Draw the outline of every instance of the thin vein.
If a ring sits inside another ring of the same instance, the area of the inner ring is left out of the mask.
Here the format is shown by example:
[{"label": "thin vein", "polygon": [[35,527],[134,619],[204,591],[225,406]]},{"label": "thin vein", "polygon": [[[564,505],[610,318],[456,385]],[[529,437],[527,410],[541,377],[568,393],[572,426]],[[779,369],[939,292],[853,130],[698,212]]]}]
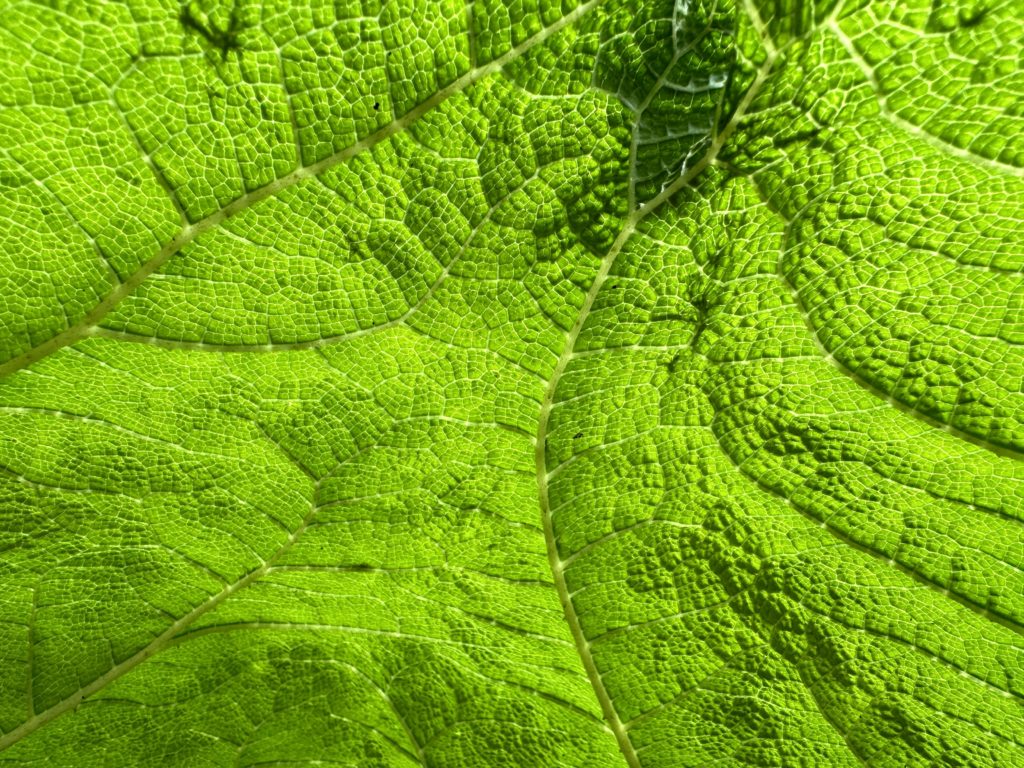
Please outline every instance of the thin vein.
[{"label": "thin vein", "polygon": [[590,0],[487,64],[472,69],[402,116],[352,145],[318,162],[302,167],[236,199],[224,207],[200,220],[186,225],[134,273],[117,286],[78,322],[44,342],[0,365],[0,377],[6,376],[34,363],[58,350],[82,339],[115,307],[134,292],[146,279],[163,267],[168,260],[205,232],[215,229],[229,219],[259,202],[342,163],[401,132],[446,100],[484,78],[499,71],[506,65],[569,25],[600,4],[604,0]]},{"label": "thin vein", "polygon": [[741,475],[766,493],[779,500],[799,513],[810,522],[823,529],[850,548],[861,552],[896,569],[916,582],[939,594],[943,595],[971,611],[1024,637],[1024,626],[1012,618],[994,611],[967,596],[955,592],[887,554],[857,540],[845,532],[830,524],[827,519],[820,518],[750,473],[726,448],[719,435],[715,433],[723,453]]},{"label": "thin vein", "polygon": [[106,685],[128,673],[140,664],[168,647],[176,637],[203,615],[210,612],[234,594],[265,575],[277,560],[289,551],[311,522],[319,510],[315,502],[320,487],[314,483],[310,510],[297,527],[268,559],[241,578],[229,584],[171,624],[167,629],[134,654],[56,704],[28,719],[19,726],[0,737],[0,752],[6,749],[58,717],[78,707],[82,700],[103,689]]},{"label": "thin vein", "polygon": [[888,121],[910,135],[923,141],[943,153],[952,155],[988,171],[1020,177],[1024,177],[1024,168],[1011,165],[970,151],[956,146],[944,139],[905,119],[889,106],[888,97],[879,80],[876,72],[861,55],[853,41],[846,34],[835,20],[831,19],[824,24],[834,35],[846,51],[852,61],[862,72],[870,85],[878,104],[880,114]]}]

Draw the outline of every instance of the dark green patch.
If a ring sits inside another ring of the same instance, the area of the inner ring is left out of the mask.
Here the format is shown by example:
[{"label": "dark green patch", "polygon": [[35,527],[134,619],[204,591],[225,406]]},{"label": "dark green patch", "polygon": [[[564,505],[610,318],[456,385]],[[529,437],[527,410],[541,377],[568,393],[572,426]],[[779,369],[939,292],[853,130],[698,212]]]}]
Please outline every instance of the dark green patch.
[{"label": "dark green patch", "polygon": [[179,20],[184,29],[198,34],[213,48],[220,51],[222,61],[226,60],[230,51],[242,50],[238,39],[242,26],[237,4],[232,6],[227,26],[222,29],[205,13],[198,8],[195,2],[190,2],[182,6],[179,15]]}]

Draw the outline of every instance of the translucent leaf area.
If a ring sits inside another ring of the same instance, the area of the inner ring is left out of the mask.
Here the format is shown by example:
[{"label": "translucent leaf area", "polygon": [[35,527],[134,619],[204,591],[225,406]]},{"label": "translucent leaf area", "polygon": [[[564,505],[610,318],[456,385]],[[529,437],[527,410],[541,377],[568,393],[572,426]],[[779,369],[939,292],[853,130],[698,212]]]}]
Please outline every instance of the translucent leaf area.
[{"label": "translucent leaf area", "polygon": [[1024,762],[1024,13],[1016,0],[586,0],[22,0],[0,13],[0,765],[64,768],[392,768],[1022,767]]}]

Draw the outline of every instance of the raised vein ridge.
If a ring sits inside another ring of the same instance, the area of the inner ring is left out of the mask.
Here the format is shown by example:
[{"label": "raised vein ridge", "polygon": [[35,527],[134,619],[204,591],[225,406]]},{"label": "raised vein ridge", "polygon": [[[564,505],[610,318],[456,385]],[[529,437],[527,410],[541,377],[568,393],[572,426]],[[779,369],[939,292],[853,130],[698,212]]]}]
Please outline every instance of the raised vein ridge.
[{"label": "raised vein ridge", "polygon": [[475,67],[399,118],[347,148],[313,164],[302,167],[236,199],[221,209],[198,221],[186,225],[135,272],[111,291],[78,322],[44,342],[0,365],[0,377],[6,376],[32,364],[60,349],[87,337],[92,330],[112,309],[129,296],[151,275],[157,271],[172,257],[203,233],[216,228],[228,219],[251,206],[305,180],[336,166],[401,132],[446,100],[503,67],[558,32],[601,4],[604,0],[590,0],[487,64]]},{"label": "raised vein ridge", "polygon": [[567,333],[564,346],[542,400],[535,446],[539,501],[549,561],[556,589],[579,654],[606,719],[628,764],[633,768],[640,768],[641,763],[629,738],[628,725],[619,717],[591,653],[589,640],[585,636],[571,600],[565,576],[566,563],[559,551],[550,501],[548,481],[551,474],[547,467],[546,440],[559,381],[574,355],[574,347],[593,305],[619,254],[642,220],[677,192],[686,186],[715,160],[722,148],[741,123],[755,97],[769,76],[777,59],[775,52],[771,52],[756,74],[751,84],[724,128],[715,135],[705,154],[674,182],[648,203],[630,212],[621,231],[605,255],[574,324]]}]

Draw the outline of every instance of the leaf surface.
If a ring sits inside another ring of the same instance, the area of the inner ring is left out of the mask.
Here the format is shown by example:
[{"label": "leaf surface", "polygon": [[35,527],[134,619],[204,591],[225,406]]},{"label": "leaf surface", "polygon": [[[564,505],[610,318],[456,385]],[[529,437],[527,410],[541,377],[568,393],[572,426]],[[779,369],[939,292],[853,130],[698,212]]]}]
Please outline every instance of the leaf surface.
[{"label": "leaf surface", "polygon": [[0,21],[0,378],[0,763],[57,766],[860,766],[1018,766],[1024,753],[1024,354],[1024,78],[1024,24],[1014,2],[818,2],[435,1],[131,3],[18,3]]}]

